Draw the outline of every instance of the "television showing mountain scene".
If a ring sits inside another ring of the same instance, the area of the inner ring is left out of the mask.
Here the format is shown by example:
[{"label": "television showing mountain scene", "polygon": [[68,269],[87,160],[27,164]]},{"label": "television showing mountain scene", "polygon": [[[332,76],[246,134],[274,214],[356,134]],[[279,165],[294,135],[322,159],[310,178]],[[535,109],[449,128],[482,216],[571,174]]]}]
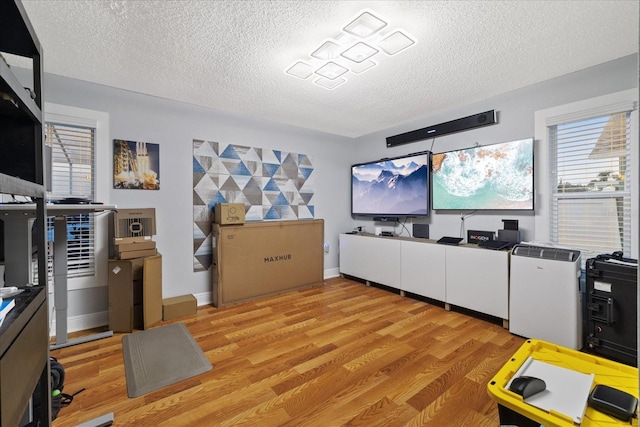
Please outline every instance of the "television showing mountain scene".
[{"label": "television showing mountain scene", "polygon": [[530,138],[520,140],[441,153],[432,155],[432,198],[433,210],[534,210],[534,140]]},{"label": "television showing mountain scene", "polygon": [[399,157],[372,162],[352,165],[352,215],[368,215],[425,216],[429,214],[429,171],[430,152],[422,152]]}]

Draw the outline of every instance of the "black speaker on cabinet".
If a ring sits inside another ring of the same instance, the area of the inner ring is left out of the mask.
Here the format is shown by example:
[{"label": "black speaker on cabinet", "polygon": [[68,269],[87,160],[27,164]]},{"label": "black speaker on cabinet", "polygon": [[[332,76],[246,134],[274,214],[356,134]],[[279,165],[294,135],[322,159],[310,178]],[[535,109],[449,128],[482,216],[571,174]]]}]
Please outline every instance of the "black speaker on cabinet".
[{"label": "black speaker on cabinet", "polygon": [[521,242],[520,234],[520,230],[509,230],[502,229],[498,230],[498,240],[508,242],[513,244],[517,244]]},{"label": "black speaker on cabinet", "polygon": [[386,138],[386,144],[388,148],[400,145],[454,133],[495,124],[497,123],[497,119],[495,110],[490,110],[485,112],[442,123],[397,135]]},{"label": "black speaker on cabinet", "polygon": [[510,220],[504,219],[502,220],[503,224],[503,229],[506,230],[518,230],[519,228],[519,221],[517,220]]},{"label": "black speaker on cabinet", "polygon": [[423,238],[428,239],[429,237],[429,224],[413,224],[413,237],[418,238]]}]

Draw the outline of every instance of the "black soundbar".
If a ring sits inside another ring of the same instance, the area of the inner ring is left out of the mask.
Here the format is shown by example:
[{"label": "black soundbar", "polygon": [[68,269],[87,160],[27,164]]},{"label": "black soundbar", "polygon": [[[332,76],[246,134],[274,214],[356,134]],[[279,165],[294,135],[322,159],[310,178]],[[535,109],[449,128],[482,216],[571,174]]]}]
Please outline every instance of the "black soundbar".
[{"label": "black soundbar", "polygon": [[399,222],[399,217],[387,216],[374,216],[373,219],[374,221],[385,222]]},{"label": "black soundbar", "polygon": [[486,126],[496,124],[497,120],[495,110],[490,110],[485,112],[454,120],[393,136],[385,138],[387,147],[392,147],[444,135]]}]

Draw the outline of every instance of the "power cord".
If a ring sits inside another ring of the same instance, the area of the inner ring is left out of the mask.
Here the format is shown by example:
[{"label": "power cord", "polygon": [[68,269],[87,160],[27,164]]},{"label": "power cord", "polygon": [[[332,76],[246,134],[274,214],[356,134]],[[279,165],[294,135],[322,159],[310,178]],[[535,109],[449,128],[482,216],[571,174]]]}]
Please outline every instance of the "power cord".
[{"label": "power cord", "polygon": [[398,221],[402,228],[400,232],[396,235],[401,236],[403,232],[403,228],[407,233],[409,237],[412,237],[411,234],[406,226],[406,221],[407,223],[408,218],[405,218],[404,222],[402,222]]},{"label": "power cord", "polygon": [[432,138],[431,147],[429,151],[433,152],[434,142],[435,144],[435,138],[436,140],[435,136]]},{"label": "power cord", "polygon": [[464,239],[465,227],[465,219],[470,216],[471,216],[478,211],[476,210],[472,210],[474,211],[469,212],[466,214],[460,213],[460,218],[461,222],[460,227],[460,233],[459,237]]}]

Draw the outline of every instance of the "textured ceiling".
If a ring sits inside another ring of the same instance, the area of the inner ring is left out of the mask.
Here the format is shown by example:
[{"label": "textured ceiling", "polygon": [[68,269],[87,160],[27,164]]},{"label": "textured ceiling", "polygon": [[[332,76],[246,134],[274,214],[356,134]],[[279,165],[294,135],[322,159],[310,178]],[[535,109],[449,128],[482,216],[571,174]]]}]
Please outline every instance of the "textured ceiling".
[{"label": "textured ceiling", "polygon": [[[25,0],[24,5],[44,50],[44,68],[46,72],[207,107],[252,118],[298,126],[344,136],[356,137],[638,52],[638,0],[629,1],[175,1]],[[307,58],[325,39],[333,37],[366,7],[387,21],[389,30],[404,28],[418,43],[393,57],[375,55],[380,65],[359,75],[348,75],[348,82],[331,91],[283,73],[295,60]]]}]

